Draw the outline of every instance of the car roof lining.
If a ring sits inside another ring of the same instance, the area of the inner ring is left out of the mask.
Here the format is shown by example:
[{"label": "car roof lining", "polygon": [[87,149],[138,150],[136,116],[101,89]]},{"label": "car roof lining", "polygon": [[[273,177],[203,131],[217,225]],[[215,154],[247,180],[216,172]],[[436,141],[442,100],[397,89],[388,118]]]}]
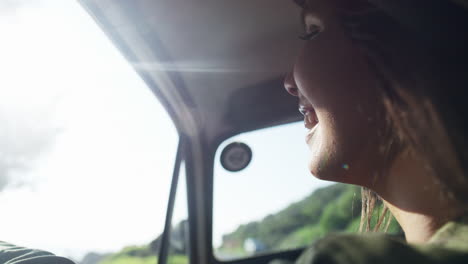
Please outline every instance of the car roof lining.
[{"label": "car roof lining", "polygon": [[[184,0],[165,0],[157,1],[149,0],[127,1],[95,0],[81,0],[82,4],[98,23],[159,99],[173,120],[179,132],[191,136],[203,134],[207,142],[217,142],[221,139],[243,132],[296,121],[301,118],[297,108],[297,100],[286,93],[282,87],[284,74],[292,64],[299,41],[294,37],[301,32],[295,17],[300,11],[287,1],[255,0],[250,1]],[[264,8],[268,5],[276,5],[271,8]]]}]

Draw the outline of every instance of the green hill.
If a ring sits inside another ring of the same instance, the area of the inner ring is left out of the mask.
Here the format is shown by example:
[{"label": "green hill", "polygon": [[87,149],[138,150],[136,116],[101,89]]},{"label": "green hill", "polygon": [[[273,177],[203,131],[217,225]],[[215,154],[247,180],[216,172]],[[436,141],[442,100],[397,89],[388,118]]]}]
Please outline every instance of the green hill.
[{"label": "green hill", "polygon": [[[256,252],[267,252],[291,249],[310,245],[314,240],[318,239],[331,232],[357,232],[359,227],[361,208],[361,194],[360,187],[341,184],[335,184],[330,186],[318,189],[300,201],[291,204],[279,212],[267,216],[259,221],[254,221],[240,225],[234,232],[224,235],[221,246],[215,250],[218,256],[240,257],[249,255],[253,252],[245,252],[244,243],[249,239],[262,246]],[[119,264],[123,263],[136,264],[157,263],[156,257],[160,236],[148,245],[142,246],[130,246],[117,253],[108,256],[98,264]],[[170,253],[169,264],[187,264],[187,259],[182,250],[172,247]],[[184,221],[174,226],[173,234],[174,238],[181,236]],[[393,221],[388,233],[402,232],[397,223]],[[376,206],[377,215],[381,206]]]},{"label": "green hill", "polygon": [[[303,247],[309,245],[315,240],[331,232],[357,232],[359,227],[361,208],[361,195],[360,187],[349,185],[339,184],[335,184],[330,186],[318,189],[302,200],[292,204],[286,208],[274,214],[269,215],[261,220],[248,223],[239,226],[234,232],[224,235],[222,244],[216,251],[221,255],[238,256],[242,256],[247,254],[244,249],[244,242],[248,239],[254,239],[262,247],[257,251],[275,251]],[[399,228],[394,220],[389,232],[397,232]]]}]

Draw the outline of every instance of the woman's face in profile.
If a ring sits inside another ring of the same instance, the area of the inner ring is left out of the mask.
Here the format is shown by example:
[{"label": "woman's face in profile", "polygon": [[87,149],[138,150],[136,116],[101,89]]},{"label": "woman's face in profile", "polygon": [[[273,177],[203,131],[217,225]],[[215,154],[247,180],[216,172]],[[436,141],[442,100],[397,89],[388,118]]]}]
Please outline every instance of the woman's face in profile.
[{"label": "woman's face in profile", "polygon": [[377,81],[367,63],[365,57],[347,36],[341,26],[336,12],[334,0],[309,0],[303,11],[305,36],[303,45],[297,57],[293,68],[286,78],[285,87],[289,93],[299,98],[299,107],[305,118],[305,125],[308,130],[306,141],[311,151],[309,163],[309,169],[313,175],[321,179],[369,186],[383,164],[383,158],[379,146],[382,146],[382,133],[385,123],[383,116],[383,106],[377,92],[376,85]]}]

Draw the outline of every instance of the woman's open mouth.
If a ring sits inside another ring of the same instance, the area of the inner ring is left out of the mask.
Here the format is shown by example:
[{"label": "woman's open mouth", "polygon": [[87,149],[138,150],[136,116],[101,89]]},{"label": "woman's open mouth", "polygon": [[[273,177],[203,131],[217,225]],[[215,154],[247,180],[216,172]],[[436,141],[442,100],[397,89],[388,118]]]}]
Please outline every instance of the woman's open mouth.
[{"label": "woman's open mouth", "polygon": [[314,133],[318,126],[318,119],[315,110],[311,107],[307,107],[300,105],[299,110],[304,116],[304,123],[305,127],[309,130],[306,136],[306,142],[308,143],[311,139]]}]

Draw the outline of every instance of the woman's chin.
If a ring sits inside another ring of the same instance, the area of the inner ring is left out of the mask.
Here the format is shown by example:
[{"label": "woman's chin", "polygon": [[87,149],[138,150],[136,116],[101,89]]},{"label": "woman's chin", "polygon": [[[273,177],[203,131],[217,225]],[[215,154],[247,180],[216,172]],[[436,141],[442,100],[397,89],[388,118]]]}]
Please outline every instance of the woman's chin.
[{"label": "woman's chin", "polygon": [[331,181],[330,173],[326,172],[331,169],[327,167],[326,161],[323,160],[325,159],[321,159],[320,156],[314,155],[313,154],[311,158],[309,161],[308,168],[311,174],[318,179],[323,180]]},{"label": "woman's chin", "polygon": [[310,173],[318,179],[328,181],[344,183],[357,184],[363,180],[358,178],[363,176],[363,171],[358,168],[361,166],[356,166],[356,159],[359,159],[358,155],[362,149],[358,149],[348,143],[350,141],[339,140],[339,137],[334,136],[335,133],[327,133],[327,127],[320,125],[313,135],[307,142],[310,152],[308,167]]},{"label": "woman's chin", "polygon": [[347,176],[349,167],[349,165],[338,162],[328,155],[326,157],[320,156],[313,156],[309,161],[308,168],[310,172],[315,178],[326,181],[338,182],[345,183],[349,183],[349,180]]},{"label": "woman's chin", "polygon": [[336,181],[338,175],[337,174],[338,172],[332,167],[336,167],[335,162],[336,156],[331,154],[337,152],[332,149],[333,144],[328,144],[332,140],[324,135],[329,135],[325,131],[323,126],[317,125],[312,133],[310,131],[305,139],[310,150],[310,157],[308,165],[309,170],[313,176],[321,180]]}]

